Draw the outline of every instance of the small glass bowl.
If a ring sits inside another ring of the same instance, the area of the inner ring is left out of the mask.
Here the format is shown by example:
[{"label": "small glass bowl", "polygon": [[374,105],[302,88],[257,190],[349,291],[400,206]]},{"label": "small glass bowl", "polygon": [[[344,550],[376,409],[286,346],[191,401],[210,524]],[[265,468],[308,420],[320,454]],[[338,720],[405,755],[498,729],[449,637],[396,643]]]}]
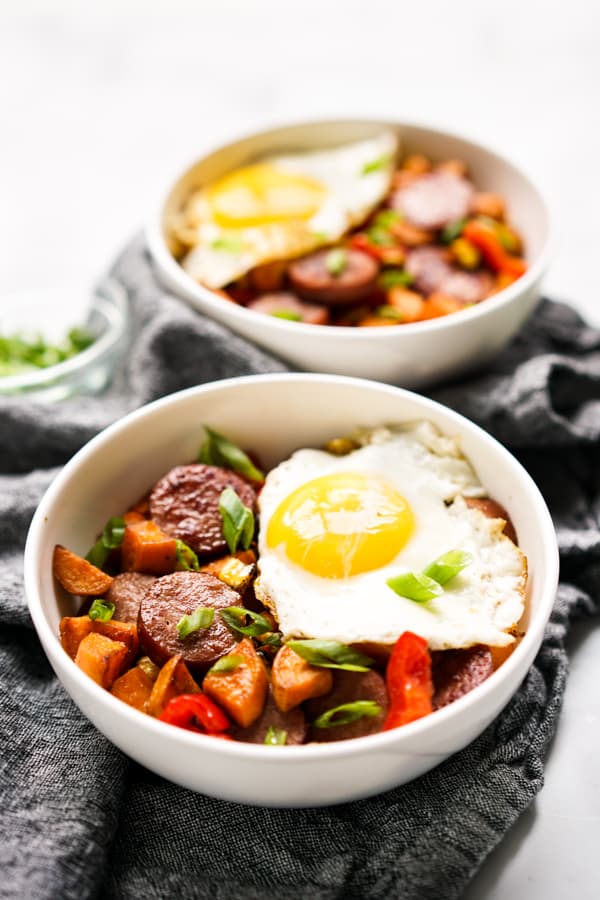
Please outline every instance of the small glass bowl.
[{"label": "small glass bowl", "polygon": [[127,293],[116,281],[107,280],[91,294],[72,288],[42,290],[0,298],[0,334],[22,334],[42,337],[51,343],[62,343],[73,326],[83,328],[92,334],[94,341],[89,347],[67,360],[52,366],[0,377],[0,396],[15,395],[26,395],[28,400],[55,402],[76,394],[97,394],[107,386],[116,364],[127,344],[129,312]]}]

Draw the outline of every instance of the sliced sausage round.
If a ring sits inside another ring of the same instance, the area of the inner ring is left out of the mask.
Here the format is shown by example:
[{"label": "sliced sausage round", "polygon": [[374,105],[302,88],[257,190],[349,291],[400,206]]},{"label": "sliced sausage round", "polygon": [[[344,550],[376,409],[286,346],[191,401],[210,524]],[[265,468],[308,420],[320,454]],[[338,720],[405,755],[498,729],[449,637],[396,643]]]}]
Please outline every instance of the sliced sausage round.
[{"label": "sliced sausage round", "polygon": [[405,269],[413,277],[413,284],[416,289],[426,296],[441,289],[440,285],[453,274],[453,269],[449,261],[448,253],[444,248],[435,246],[421,246],[409,251],[405,264]]},{"label": "sliced sausage round", "polygon": [[111,585],[104,598],[115,604],[113,619],[117,621],[137,623],[140,604],[147,590],[156,580],[156,576],[134,572],[128,572],[115,576]]},{"label": "sliced sausage round", "polygon": [[381,712],[375,717],[364,716],[351,723],[325,728],[318,728],[311,724],[309,735],[311,741],[320,742],[327,742],[360,737],[381,731],[389,706],[387,690],[383,678],[376,671],[360,672],[352,672],[340,670],[334,672],[334,686],[330,693],[319,698],[312,699],[305,704],[306,713],[310,723],[323,713],[338,706],[360,700],[368,700],[376,702],[381,708]]},{"label": "sliced sausage round", "polygon": [[296,319],[308,324],[325,325],[329,323],[329,311],[325,306],[304,302],[290,292],[281,292],[265,294],[248,303],[247,307],[253,311],[277,317],[279,314],[281,318]]},{"label": "sliced sausage round", "polygon": [[451,703],[463,696],[487,679],[493,672],[492,654],[488,646],[478,645],[470,648],[439,651],[432,652],[432,676],[434,687],[433,705],[434,709],[438,709]]},{"label": "sliced sausage round", "polygon": [[235,490],[243,504],[255,511],[256,493],[250,484],[235,473],[218,467],[202,464],[191,464],[176,467],[166,474],[155,486],[150,497],[150,512],[152,520],[167,534],[181,540],[203,557],[226,553],[227,545],[223,535],[221,515],[219,511],[219,499],[222,492],[228,486]]},{"label": "sliced sausage round", "polygon": [[478,498],[464,497],[465,502],[468,507],[478,509],[485,515],[490,518],[500,518],[505,520],[504,533],[514,544],[518,546],[518,539],[514,525],[507,511],[501,504],[494,500],[489,498]]},{"label": "sliced sausage round", "polygon": [[[232,651],[238,642],[217,613],[228,607],[241,605],[240,595],[214,576],[207,573],[184,571],[161,577],[144,594],[139,610],[138,629],[140,644],[145,654],[149,656],[155,664],[160,666],[173,656],[179,653],[192,672],[203,673],[220,657]],[[183,638],[179,637],[177,625],[183,616],[192,614],[198,607],[211,608],[216,612],[209,628],[200,629]]]},{"label": "sliced sausage round", "polygon": [[264,709],[260,717],[250,726],[246,728],[233,728],[232,737],[237,740],[254,743],[263,744],[269,727],[286,732],[285,745],[296,745],[305,743],[307,732],[306,717],[299,707],[282,714],[275,704],[270,688]]},{"label": "sliced sausage round", "polygon": [[493,286],[493,280],[489,272],[475,272],[453,271],[444,278],[437,289],[442,293],[452,296],[467,304],[478,303],[487,297]]},{"label": "sliced sausage round", "polygon": [[447,224],[468,215],[474,191],[472,184],[465,179],[446,171],[434,171],[423,175],[399,189],[391,197],[391,207],[400,212],[413,224],[420,228],[434,230],[441,229]]},{"label": "sliced sausage round", "polygon": [[[375,259],[362,251],[350,248],[322,249],[291,263],[288,272],[293,287],[301,298],[329,305],[350,304],[360,301],[374,289],[379,271],[379,265]],[[341,253],[339,270],[331,271],[331,253]]]}]

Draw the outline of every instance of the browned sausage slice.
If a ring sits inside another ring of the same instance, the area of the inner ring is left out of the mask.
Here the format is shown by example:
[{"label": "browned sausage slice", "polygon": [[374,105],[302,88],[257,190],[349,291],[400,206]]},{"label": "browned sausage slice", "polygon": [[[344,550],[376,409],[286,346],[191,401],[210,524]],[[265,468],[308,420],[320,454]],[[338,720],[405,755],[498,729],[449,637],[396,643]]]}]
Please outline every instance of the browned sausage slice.
[{"label": "browned sausage slice", "polygon": [[[218,614],[218,610],[241,605],[239,594],[230,588],[214,576],[207,573],[184,571],[161,577],[146,591],[140,606],[138,621],[138,629],[141,648],[159,667],[175,655],[180,655],[192,672],[203,673],[219,658],[233,650],[237,642]],[[211,626],[192,633],[183,639],[178,636],[177,624],[183,616],[192,614],[199,607],[210,607],[216,611]]]},{"label": "browned sausage slice", "polygon": [[226,553],[227,548],[222,529],[222,519],[219,509],[219,497],[227,485],[234,489],[245,506],[255,510],[256,494],[251,485],[235,473],[218,467],[201,464],[190,464],[176,467],[166,474],[155,486],[150,497],[150,511],[152,520],[166,533],[183,541],[202,557]]},{"label": "browned sausage slice", "polygon": [[113,619],[117,621],[137,623],[140,604],[148,588],[156,581],[156,576],[133,572],[116,575],[106,595],[105,599],[115,604]]},{"label": "browned sausage slice", "polygon": [[479,509],[485,515],[490,518],[500,518],[505,520],[504,533],[514,544],[518,546],[518,539],[514,525],[507,511],[501,504],[494,500],[489,498],[476,498],[464,497],[467,507]]},{"label": "browned sausage slice", "polygon": [[[351,248],[322,249],[291,263],[288,272],[293,287],[299,296],[307,300],[330,305],[349,304],[358,302],[370,293],[375,286],[379,268],[377,261],[367,254]],[[332,253],[341,254],[338,273],[332,273],[330,262]]]},{"label": "browned sausage slice", "polygon": [[303,302],[290,292],[265,294],[248,303],[248,308],[256,312],[274,316],[281,314],[281,318],[296,319],[309,324],[326,325],[329,321],[329,310],[324,306]]},{"label": "browned sausage slice", "polygon": [[432,676],[434,685],[433,708],[438,709],[451,703],[463,696],[487,679],[493,673],[493,664],[491,651],[488,646],[478,645],[470,648],[432,652]]},{"label": "browned sausage slice", "polygon": [[455,297],[465,303],[479,303],[489,294],[493,286],[493,280],[489,272],[474,272],[454,271],[447,275],[441,282],[437,289],[442,293]]},{"label": "browned sausage slice", "polygon": [[375,717],[364,716],[352,723],[325,728],[310,727],[310,741],[326,742],[349,739],[363,736],[381,731],[389,706],[387,691],[383,678],[376,671],[362,672],[349,672],[341,670],[335,672],[333,690],[325,696],[308,701],[305,705],[308,719],[312,723],[321,714],[338,706],[360,700],[373,700],[381,706],[381,713]]},{"label": "browned sausage slice", "polygon": [[260,718],[247,728],[235,728],[232,732],[232,737],[240,741],[263,744],[269,727],[286,732],[285,745],[293,745],[302,744],[306,741],[307,729],[305,716],[301,709],[297,708],[284,713],[279,710],[274,701],[271,690],[270,689],[265,706]]},{"label": "browned sausage slice", "polygon": [[404,214],[409,221],[420,228],[436,230],[442,228],[447,224],[468,215],[474,191],[472,184],[465,179],[444,171],[436,171],[422,175],[398,190],[392,195],[391,204],[394,209]]},{"label": "browned sausage slice", "polygon": [[454,273],[449,260],[448,252],[444,248],[435,246],[422,246],[414,249],[408,253],[405,265],[405,269],[413,278],[414,287],[426,296],[441,289],[440,285]]}]

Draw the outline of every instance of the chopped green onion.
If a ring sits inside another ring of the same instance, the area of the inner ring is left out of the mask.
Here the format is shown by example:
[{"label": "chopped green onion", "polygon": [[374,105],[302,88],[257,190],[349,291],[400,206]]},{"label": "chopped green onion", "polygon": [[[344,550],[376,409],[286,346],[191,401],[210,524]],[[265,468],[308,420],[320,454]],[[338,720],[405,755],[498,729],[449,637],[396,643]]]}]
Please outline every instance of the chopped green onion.
[{"label": "chopped green onion", "polygon": [[271,725],[267,729],[264,740],[264,745],[275,746],[282,746],[286,744],[287,736],[287,731],[275,727]]},{"label": "chopped green onion", "polygon": [[337,277],[343,274],[348,264],[348,256],[347,251],[343,248],[333,248],[327,255],[325,259],[326,268],[330,275]]},{"label": "chopped green onion", "polygon": [[291,310],[283,309],[275,310],[270,313],[271,316],[282,319],[290,321],[302,321],[302,316],[297,312]]},{"label": "chopped green onion", "polygon": [[115,604],[102,598],[95,598],[91,605],[88,614],[89,618],[94,621],[108,621],[113,617],[115,610]]},{"label": "chopped green onion", "polygon": [[317,241],[322,243],[326,243],[330,238],[328,234],[324,232],[311,232],[309,235]]},{"label": "chopped green onion", "polygon": [[176,571],[196,571],[200,569],[198,558],[196,554],[189,546],[179,539],[176,539]]},{"label": "chopped green onion", "polygon": [[403,321],[404,317],[401,311],[395,307],[390,305],[385,305],[375,308],[375,314],[379,317],[397,320],[398,321]]},{"label": "chopped green onion", "polygon": [[410,272],[399,268],[391,268],[383,271],[380,275],[378,281],[379,284],[382,288],[387,289],[397,286],[407,287],[413,283],[414,279]]},{"label": "chopped green onion", "polygon": [[261,644],[265,646],[271,646],[277,648],[281,647],[282,643],[282,635],[278,632],[274,632],[265,637],[261,639]]},{"label": "chopped green onion", "polygon": [[364,164],[361,170],[361,174],[364,175],[372,173],[388,167],[392,160],[391,156],[388,154],[371,161]]},{"label": "chopped green onion", "polygon": [[376,214],[373,224],[385,229],[390,229],[394,224],[403,220],[403,215],[396,210],[388,209],[384,209]]},{"label": "chopped green onion", "polygon": [[418,603],[424,603],[443,593],[443,589],[439,583],[426,575],[407,572],[407,573],[387,579],[386,583],[398,595]]},{"label": "chopped green onion", "polygon": [[312,723],[315,728],[328,728],[352,723],[363,717],[377,717],[382,711],[382,707],[377,702],[369,700],[360,700],[340,705],[329,710],[319,716]]},{"label": "chopped green onion", "polygon": [[231,553],[235,553],[239,545],[247,550],[253,540],[255,525],[253,511],[244,505],[233,488],[228,486],[222,491],[219,501],[219,509],[222,519],[223,534]]},{"label": "chopped green onion", "polygon": [[387,229],[375,224],[367,228],[367,235],[372,243],[378,246],[395,246],[396,242],[394,238]]},{"label": "chopped green onion", "polygon": [[[236,632],[248,636],[258,636],[267,632],[271,632],[273,627],[270,621],[260,614],[244,608],[232,606],[219,611],[219,614],[227,626]],[[251,624],[246,624],[248,617],[251,621]]]},{"label": "chopped green onion", "polygon": [[147,655],[139,659],[136,665],[140,669],[150,678],[155,681],[159,673],[160,669]]},{"label": "chopped green onion", "polygon": [[73,357],[87,348],[94,342],[94,337],[83,328],[72,328],[63,343],[59,345],[48,344],[41,335],[29,336],[25,334],[0,335],[0,376],[7,376],[38,369],[44,369],[62,362]]},{"label": "chopped green onion", "polygon": [[86,556],[86,560],[99,568],[103,568],[111,550],[118,548],[122,543],[126,526],[125,520],[121,517],[111,517],[107,522],[99,538],[90,550]]},{"label": "chopped green onion", "polygon": [[199,630],[208,628],[212,624],[215,610],[211,607],[197,607],[192,614],[182,616],[177,625],[177,630],[180,638],[182,639]]},{"label": "chopped green onion", "polygon": [[370,666],[374,664],[374,660],[362,653],[353,649],[347,645],[334,640],[308,639],[286,641],[286,645],[311,664],[316,666],[362,672],[368,671]]},{"label": "chopped green onion", "polygon": [[446,244],[450,244],[461,235],[468,219],[464,218],[461,218],[448,223],[441,231],[440,236],[441,241]]},{"label": "chopped green onion", "polygon": [[228,439],[205,425],[206,438],[200,450],[199,458],[200,462],[230,469],[254,481],[264,482],[264,475],[252,462],[244,451]]},{"label": "chopped green onion", "polygon": [[240,654],[230,654],[220,658],[209,670],[207,674],[220,673],[227,673],[233,671],[245,661],[245,657]]},{"label": "chopped green onion", "polygon": [[432,579],[440,585],[444,585],[452,579],[464,569],[472,563],[473,559],[472,555],[467,552],[459,550],[451,550],[439,557],[426,567],[423,574]]},{"label": "chopped green onion", "polygon": [[230,253],[239,253],[243,248],[243,243],[238,237],[222,237],[214,240],[210,246],[213,249]]}]

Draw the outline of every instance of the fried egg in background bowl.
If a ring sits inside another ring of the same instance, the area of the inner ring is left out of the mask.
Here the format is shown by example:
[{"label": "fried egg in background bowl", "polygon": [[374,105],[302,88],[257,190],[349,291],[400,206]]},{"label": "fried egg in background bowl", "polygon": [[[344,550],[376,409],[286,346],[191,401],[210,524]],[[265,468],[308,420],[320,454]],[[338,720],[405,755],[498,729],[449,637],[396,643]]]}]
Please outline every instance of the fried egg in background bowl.
[{"label": "fried egg in background bowl", "polygon": [[230,171],[192,191],[170,223],[170,233],[180,245],[181,263],[186,273],[201,284],[214,289],[221,288],[262,263],[299,256],[342,237],[348,230],[364,221],[388,193],[399,147],[397,134],[388,130],[363,140],[322,149],[278,154],[268,154]]},{"label": "fried egg in background bowl", "polygon": [[[488,518],[479,509],[467,507],[464,497],[481,497],[487,493],[455,441],[439,433],[429,422],[422,422],[400,428],[366,430],[360,436],[360,447],[343,456],[312,449],[300,449],[270,472],[259,499],[260,514],[258,598],[273,611],[285,636],[331,639],[349,643],[369,642],[391,646],[404,630],[414,631],[426,639],[433,650],[467,647],[480,643],[502,648],[514,642],[513,632],[523,613],[527,573],[526,557],[503,532],[503,520]],[[422,571],[437,558],[454,549],[469,554],[470,563],[444,586],[443,594],[422,604],[399,595],[386,583],[388,578]]]}]

